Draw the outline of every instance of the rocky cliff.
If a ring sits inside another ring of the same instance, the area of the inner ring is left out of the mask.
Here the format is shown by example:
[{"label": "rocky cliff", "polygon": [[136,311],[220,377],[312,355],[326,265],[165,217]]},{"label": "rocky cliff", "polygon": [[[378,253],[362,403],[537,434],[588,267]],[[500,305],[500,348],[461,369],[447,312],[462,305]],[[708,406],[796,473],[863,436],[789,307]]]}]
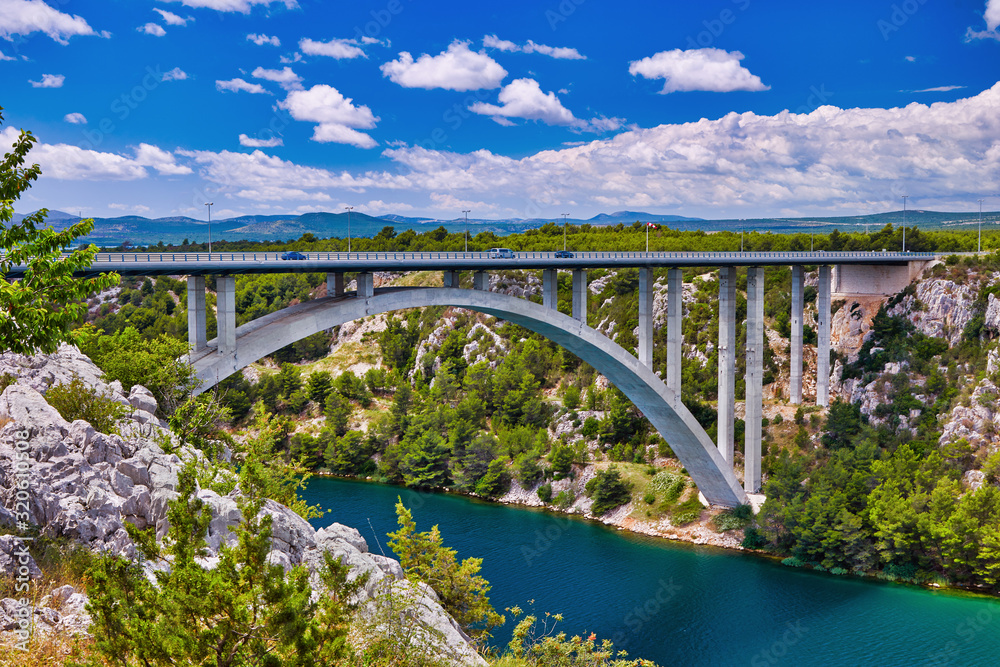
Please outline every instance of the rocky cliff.
[{"label": "rocky cliff", "polygon": [[[0,354],[0,375],[15,380],[0,394],[0,525],[9,530],[17,525],[18,491],[27,485],[27,511],[43,535],[68,538],[101,552],[136,558],[136,549],[124,527],[126,521],[139,527],[154,526],[160,538],[167,532],[167,505],[177,494],[178,474],[182,461],[203,456],[196,450],[178,446],[173,436],[154,415],[157,405],[150,393],[139,385],[126,395],[118,383],[104,384],[99,368],[74,348],[63,346],[57,354],[30,356]],[[311,570],[314,589],[321,590],[317,573],[326,551],[351,566],[352,575],[369,574],[361,618],[376,619],[390,600],[395,614],[411,627],[409,635],[426,648],[457,665],[486,665],[455,621],[444,611],[430,587],[407,581],[399,562],[370,552],[358,530],[335,523],[318,530],[282,504],[269,500],[262,511],[274,517],[271,560],[287,569],[302,564]],[[97,432],[89,423],[79,420],[69,423],[45,400],[45,392],[55,384],[67,383],[76,375],[90,387],[127,407],[130,414],[118,424],[119,435]],[[85,633],[89,623],[86,593],[67,586],[49,592],[33,610],[33,626],[41,633]],[[221,546],[235,542],[229,528],[242,521],[235,499],[238,489],[227,496],[203,488],[197,493],[214,515],[207,536],[210,553],[203,563],[212,568]],[[0,570],[12,576],[19,542],[14,536],[0,537]],[[0,635],[19,627],[17,600],[0,599]],[[35,580],[42,574],[33,560],[25,566]],[[144,564],[149,570],[170,567],[166,561]],[[17,463],[26,440],[29,460]]]}]

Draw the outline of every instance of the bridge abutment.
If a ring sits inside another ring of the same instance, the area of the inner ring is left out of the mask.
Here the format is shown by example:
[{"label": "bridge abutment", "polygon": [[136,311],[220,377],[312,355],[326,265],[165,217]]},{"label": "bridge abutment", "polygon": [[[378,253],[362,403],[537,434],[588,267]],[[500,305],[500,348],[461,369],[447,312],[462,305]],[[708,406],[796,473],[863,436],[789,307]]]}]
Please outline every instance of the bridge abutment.
[{"label": "bridge abutment", "polygon": [[443,286],[449,288],[459,288],[459,272],[452,270],[444,270],[442,276]]},{"label": "bridge abutment", "polygon": [[206,281],[204,276],[188,276],[187,281],[188,326],[189,330],[189,347],[194,353],[207,347]]},{"label": "bridge abutment", "polygon": [[745,432],[744,455],[744,490],[748,493],[758,493],[761,483],[762,397],[763,362],[764,352],[764,267],[749,267],[747,277],[746,375],[745,380]]},{"label": "bridge abutment", "polygon": [[804,278],[804,268],[800,266],[792,266],[791,297],[791,311],[790,315],[791,333],[790,376],[790,403],[795,404],[802,404],[803,368],[803,350]]},{"label": "bridge abutment", "polygon": [[819,276],[817,302],[818,313],[817,318],[817,376],[816,405],[826,407],[829,403],[830,355],[831,291],[831,269],[829,265],[819,266]]},{"label": "bridge abutment", "polygon": [[639,273],[638,337],[638,357],[641,363],[650,369],[653,365],[653,309],[654,301],[653,270],[648,268],[640,268]]},{"label": "bridge abutment", "polygon": [[735,394],[736,316],[736,287],[737,279],[735,267],[724,267],[719,270],[719,337],[718,360],[718,411],[717,434],[718,447],[725,460],[732,466],[734,459]]},{"label": "bridge abutment", "polygon": [[542,271],[543,290],[542,288],[543,304],[546,308],[556,309],[558,302],[558,272],[554,269],[546,269]]},{"label": "bridge abutment", "polygon": [[473,286],[475,290],[488,291],[489,289],[489,274],[485,271],[475,271],[473,279]]},{"label": "bridge abutment", "polygon": [[587,321],[587,303],[588,299],[587,288],[587,271],[580,269],[574,269],[572,283],[572,318],[586,325]]},{"label": "bridge abutment", "polygon": [[236,347],[236,320],[235,275],[217,276],[216,283],[217,305],[217,331],[218,351],[219,355],[230,355],[235,353]]},{"label": "bridge abutment", "polygon": [[679,268],[670,268],[668,270],[667,285],[667,388],[674,393],[674,406],[681,404],[682,351],[683,336],[682,332],[683,316],[683,271]]},{"label": "bridge abutment", "polygon": [[344,292],[344,275],[341,273],[327,273],[327,296],[342,296]]},{"label": "bridge abutment", "polygon": [[356,296],[359,298],[371,298],[374,293],[374,277],[371,271],[357,274],[357,291]]}]

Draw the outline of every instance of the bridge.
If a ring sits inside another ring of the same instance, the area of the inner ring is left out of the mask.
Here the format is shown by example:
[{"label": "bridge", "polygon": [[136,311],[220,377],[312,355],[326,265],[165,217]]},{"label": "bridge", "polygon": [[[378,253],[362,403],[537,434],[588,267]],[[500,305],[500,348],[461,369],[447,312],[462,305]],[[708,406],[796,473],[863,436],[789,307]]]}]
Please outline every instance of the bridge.
[{"label": "bridge", "polygon": [[[114,271],[127,276],[187,275],[190,360],[205,390],[259,359],[308,335],[360,318],[401,309],[430,306],[458,306],[511,321],[547,337],[589,363],[628,396],[667,441],[709,503],[730,507],[748,502],[748,494],[760,491],[764,344],[764,267],[790,266],[792,273],[790,401],[802,404],[804,266],[819,266],[816,404],[825,407],[829,402],[830,310],[832,295],[893,294],[903,289],[937,255],[933,253],[865,252],[742,253],[584,252],[557,258],[553,252],[521,252],[516,258],[491,259],[487,253],[423,252],[357,252],[353,253],[309,253],[305,260],[282,260],[279,253],[101,253],[82,276]],[[682,268],[711,266],[719,270],[718,444],[714,443],[681,401],[682,319]],[[636,356],[587,325],[587,269],[639,268],[639,334]],[[250,273],[285,273],[326,272],[328,296],[292,306],[236,327],[235,275]],[[736,267],[747,267],[747,313],[744,475],[742,486],[733,471],[735,409]],[[652,370],[654,269],[667,268],[667,376],[664,383]],[[543,304],[489,292],[489,272],[507,270],[542,270]],[[374,272],[443,271],[443,287],[374,289]],[[218,337],[207,341],[205,275],[216,275]],[[557,271],[572,271],[572,316],[557,312]],[[473,290],[459,288],[459,273],[473,272]],[[356,291],[344,292],[344,274],[357,273]]]}]

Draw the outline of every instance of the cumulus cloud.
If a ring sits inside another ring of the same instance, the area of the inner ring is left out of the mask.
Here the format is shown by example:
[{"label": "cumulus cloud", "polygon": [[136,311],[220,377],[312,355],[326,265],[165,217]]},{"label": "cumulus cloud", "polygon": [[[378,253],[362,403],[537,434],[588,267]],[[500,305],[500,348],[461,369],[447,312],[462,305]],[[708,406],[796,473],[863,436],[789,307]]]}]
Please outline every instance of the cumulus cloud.
[{"label": "cumulus cloud", "polygon": [[138,31],[149,35],[160,37],[164,36],[166,32],[164,28],[158,24],[151,22],[137,28]]},{"label": "cumulus cloud", "polygon": [[[30,158],[40,165],[45,179],[67,180],[126,181],[141,179],[148,176],[146,169],[131,158],[113,153],[100,152],[65,144],[48,144],[40,142],[33,147]],[[16,129],[9,127],[0,131],[0,144],[10,146],[18,136]]]},{"label": "cumulus cloud", "polygon": [[380,68],[384,76],[403,87],[431,89],[438,88],[459,91],[498,88],[507,74],[506,70],[485,53],[470,51],[468,42],[454,41],[446,51],[434,56],[423,54],[415,62],[410,52],[401,52],[396,60],[385,63]]},{"label": "cumulus cloud", "polygon": [[239,139],[240,145],[245,147],[264,148],[283,146],[283,140],[279,137],[273,136],[268,139],[264,139],[252,138],[245,134],[240,134]]},{"label": "cumulus cloud", "polygon": [[984,16],[988,29],[995,32],[999,26],[1000,28],[1000,0],[988,0]]},{"label": "cumulus cloud", "polygon": [[9,39],[14,35],[26,35],[36,32],[42,32],[58,43],[66,45],[70,37],[96,34],[89,24],[80,16],[66,14],[50,7],[42,0],[6,0],[0,4],[0,37]]},{"label": "cumulus cloud", "polygon": [[247,40],[252,42],[257,45],[261,46],[266,44],[278,47],[280,46],[280,39],[276,36],[269,36],[262,34],[254,34],[252,33],[247,35]]},{"label": "cumulus cloud", "polygon": [[182,70],[178,66],[168,71],[163,74],[161,81],[165,82],[175,80],[185,80],[188,78],[188,74]]},{"label": "cumulus cloud", "polygon": [[500,39],[495,35],[488,35],[483,38],[483,45],[487,48],[495,48],[507,52],[540,53],[558,59],[573,59],[578,60],[587,59],[577,49],[568,47],[553,47],[536,43],[529,39],[523,46],[510,41]]},{"label": "cumulus cloud", "polygon": [[71,124],[86,124],[87,120],[83,114],[78,112],[75,112],[64,115],[64,121]]},{"label": "cumulus cloud", "polygon": [[241,78],[235,78],[228,81],[216,80],[216,88],[221,92],[247,92],[253,94],[273,94],[259,84],[248,82]]},{"label": "cumulus cloud", "polygon": [[293,72],[288,66],[280,70],[272,69],[266,69],[262,67],[258,67],[250,73],[256,78],[278,83],[284,90],[298,90],[302,88],[302,78]]},{"label": "cumulus cloud", "polygon": [[350,39],[341,39],[335,38],[325,42],[315,41],[311,39],[305,38],[299,41],[299,47],[304,54],[311,55],[331,57],[337,59],[351,59],[361,57],[367,57],[363,50],[357,46],[356,40]]},{"label": "cumulus cloud", "polygon": [[151,210],[148,206],[142,205],[130,205],[119,203],[110,203],[107,205],[109,209],[130,212],[136,213],[141,215],[150,212]]},{"label": "cumulus cloud", "polygon": [[159,13],[167,25],[185,26],[187,22],[195,20],[192,16],[182,17],[171,12],[154,7],[153,11]]},{"label": "cumulus cloud", "polygon": [[327,143],[342,143],[364,148],[372,148],[378,144],[371,136],[357,130],[374,128],[379,120],[367,106],[354,106],[352,98],[345,98],[337,89],[327,85],[316,85],[309,89],[290,92],[286,99],[279,103],[279,107],[288,111],[293,118],[297,120],[318,123],[311,140]]},{"label": "cumulus cloud", "polygon": [[222,12],[236,12],[246,14],[250,12],[253,6],[258,5],[268,6],[274,3],[279,3],[284,4],[286,8],[291,9],[297,8],[298,4],[296,0],[161,0],[164,2],[179,2],[185,6],[193,8],[204,8],[213,9]]},{"label": "cumulus cloud", "polygon": [[135,163],[145,167],[151,167],[161,174],[168,175],[183,175],[192,173],[192,169],[187,166],[177,164],[175,156],[171,153],[156,146],[144,143],[141,143],[135,151]]},{"label": "cumulus cloud", "polygon": [[59,88],[63,86],[65,79],[64,75],[43,74],[40,81],[28,80],[32,87],[37,88]]},{"label": "cumulus cloud", "polygon": [[682,91],[702,91],[721,92],[770,90],[769,86],[764,85],[759,77],[751,73],[739,63],[745,56],[739,51],[730,52],[714,48],[664,51],[631,63],[628,70],[633,76],[639,75],[649,79],[665,79],[661,94]]},{"label": "cumulus cloud", "polygon": [[573,114],[563,105],[553,92],[543,93],[538,82],[529,78],[521,78],[513,81],[502,89],[498,96],[500,106],[479,102],[468,108],[475,113],[490,116],[496,121],[505,124],[505,119],[518,118],[540,121],[549,125],[570,125],[576,120]]}]

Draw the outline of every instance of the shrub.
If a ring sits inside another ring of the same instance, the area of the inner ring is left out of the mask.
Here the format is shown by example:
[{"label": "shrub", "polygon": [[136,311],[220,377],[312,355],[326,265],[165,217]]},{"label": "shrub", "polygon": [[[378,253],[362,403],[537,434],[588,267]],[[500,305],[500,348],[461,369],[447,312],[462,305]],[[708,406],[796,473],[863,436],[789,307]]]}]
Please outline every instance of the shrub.
[{"label": "shrub", "polygon": [[546,483],[541,485],[537,491],[538,498],[546,503],[550,503],[552,500],[552,487],[550,483]]},{"label": "shrub", "polygon": [[744,538],[741,543],[741,546],[746,549],[763,549],[767,544],[767,540],[755,526],[748,526],[744,532]]},{"label": "shrub", "polygon": [[594,515],[600,515],[631,500],[632,483],[622,480],[616,466],[611,466],[606,470],[598,471],[593,479],[587,482],[585,489],[588,496],[593,498],[594,502],[591,510]]},{"label": "shrub", "polygon": [[565,509],[571,506],[575,501],[575,494],[569,490],[565,490],[558,493],[554,500],[554,504],[561,509]]},{"label": "shrub", "polygon": [[549,455],[549,459],[556,479],[562,479],[570,472],[573,461],[573,450],[568,446],[562,445],[558,445],[553,447]]},{"label": "shrub", "polygon": [[109,394],[99,394],[85,383],[75,374],[69,384],[58,384],[51,387],[46,393],[46,401],[65,419],[70,422],[79,419],[85,420],[99,432],[109,434],[117,433],[117,422],[129,413],[129,408],[114,400]]},{"label": "shrub", "polygon": [[675,473],[667,471],[662,471],[655,475],[648,485],[648,489],[656,493],[662,494],[667,502],[674,502],[680,497],[687,484],[684,477]]},{"label": "shrub", "polygon": [[652,491],[647,491],[643,497],[643,501],[647,504],[651,505],[655,503],[656,498],[655,493],[651,492]]},{"label": "shrub", "polygon": [[713,518],[713,523],[718,531],[722,532],[730,530],[737,530],[746,527],[752,520],[752,508],[748,505],[739,505],[741,506],[724,511]]},{"label": "shrub", "polygon": [[806,563],[797,557],[787,557],[781,561],[783,565],[796,568],[803,567]]}]

